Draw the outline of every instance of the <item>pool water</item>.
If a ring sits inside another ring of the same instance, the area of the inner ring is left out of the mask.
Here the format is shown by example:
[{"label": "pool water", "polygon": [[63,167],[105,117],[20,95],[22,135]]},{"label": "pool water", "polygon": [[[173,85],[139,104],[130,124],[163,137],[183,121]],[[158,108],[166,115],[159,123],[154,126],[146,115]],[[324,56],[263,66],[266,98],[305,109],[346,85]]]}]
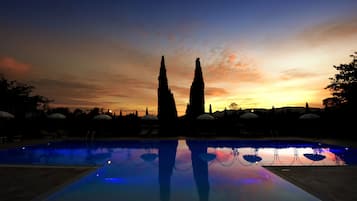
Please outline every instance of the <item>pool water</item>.
[{"label": "pool water", "polygon": [[290,183],[271,173],[261,166],[321,165],[326,166],[347,165],[356,162],[348,156],[355,151],[347,148],[300,141],[223,141],[215,140],[209,141],[187,140],[168,140],[164,141],[95,141],[91,142],[79,141],[69,141],[44,144],[0,151],[0,164],[7,164],[50,165],[73,166],[99,166],[96,170],[44,199],[49,201],[68,200],[133,200],[155,200],[160,201],[197,200],[202,201],[226,200],[273,200],[277,201],[294,200],[318,200],[318,199]]}]

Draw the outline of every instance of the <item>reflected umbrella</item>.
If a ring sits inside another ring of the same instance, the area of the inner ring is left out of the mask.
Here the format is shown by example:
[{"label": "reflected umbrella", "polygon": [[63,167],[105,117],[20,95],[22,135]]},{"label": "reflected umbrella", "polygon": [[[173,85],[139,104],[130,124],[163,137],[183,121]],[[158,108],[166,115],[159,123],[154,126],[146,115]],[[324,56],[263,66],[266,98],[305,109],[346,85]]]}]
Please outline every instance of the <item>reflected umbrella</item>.
[{"label": "reflected umbrella", "polygon": [[209,162],[214,160],[215,158],[216,160],[216,154],[210,153],[203,153],[198,156],[202,159],[200,160],[203,160],[205,162]]},{"label": "reflected umbrella", "polygon": [[244,155],[243,158],[247,161],[251,163],[257,163],[261,161],[263,159],[259,156],[255,155]]},{"label": "reflected umbrella", "polygon": [[222,161],[222,157],[217,157],[216,161],[217,160],[223,167],[228,167],[232,166],[237,158],[237,157],[239,154],[238,148],[232,148],[230,154],[229,152],[229,156],[233,159],[229,160],[224,160],[224,157]]},{"label": "reflected umbrella", "polygon": [[154,153],[145,153],[141,155],[140,158],[147,162],[151,162],[155,160],[158,156],[158,154]]},{"label": "reflected umbrella", "polygon": [[312,154],[303,154],[305,157],[313,161],[320,161],[326,158],[326,156],[320,154],[314,153]]},{"label": "reflected umbrella", "polygon": [[255,153],[253,154],[249,154],[243,155],[243,159],[251,164],[256,164],[262,160],[262,158],[261,157],[257,155],[258,149],[255,149]]}]

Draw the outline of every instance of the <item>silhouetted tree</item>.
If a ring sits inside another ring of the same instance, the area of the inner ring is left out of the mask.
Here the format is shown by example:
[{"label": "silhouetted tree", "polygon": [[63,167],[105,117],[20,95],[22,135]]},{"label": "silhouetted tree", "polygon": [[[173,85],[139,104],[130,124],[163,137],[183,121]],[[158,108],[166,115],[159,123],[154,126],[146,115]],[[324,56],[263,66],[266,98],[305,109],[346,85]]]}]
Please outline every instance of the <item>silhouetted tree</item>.
[{"label": "silhouetted tree", "polygon": [[204,81],[203,78],[202,69],[200,64],[200,60],[198,57],[196,60],[196,65],[195,70],[194,77],[190,90],[190,100],[188,114],[191,118],[195,119],[198,116],[204,113],[205,105]]},{"label": "silhouetted tree", "polygon": [[73,115],[76,117],[84,115],[86,113],[81,109],[77,108],[73,111]]},{"label": "silhouetted tree", "polygon": [[97,107],[96,107],[91,110],[90,111],[88,115],[89,117],[93,118],[95,116],[100,114],[100,109]]},{"label": "silhouetted tree", "polygon": [[1,74],[0,77],[0,110],[3,110],[12,113],[16,115],[22,116],[26,113],[31,112],[35,112],[41,109],[43,110],[47,108],[48,104],[51,101],[47,98],[39,95],[31,95],[33,91],[34,87],[33,86],[21,83],[15,80],[9,80],[5,79]]},{"label": "silhouetted tree", "polygon": [[234,102],[232,102],[228,107],[231,109],[235,110],[238,109],[238,104]]},{"label": "silhouetted tree", "polygon": [[309,107],[308,102],[306,102],[305,107],[305,113],[309,113],[310,112],[310,108]]},{"label": "silhouetted tree", "polygon": [[166,68],[165,63],[164,56],[162,56],[159,75],[158,80],[159,84],[158,91],[158,117],[161,122],[175,121],[177,118],[177,111],[173,94],[169,88],[168,85],[168,81],[166,73]]},{"label": "silhouetted tree", "polygon": [[324,89],[328,89],[333,92],[332,93],[333,96],[336,103],[340,105],[341,104],[350,106],[355,107],[357,106],[357,53],[356,51],[353,55],[349,55],[352,57],[352,61],[350,63],[346,64],[341,64],[338,66],[334,66],[334,68],[340,73],[335,74],[335,76],[330,78],[330,84]]}]

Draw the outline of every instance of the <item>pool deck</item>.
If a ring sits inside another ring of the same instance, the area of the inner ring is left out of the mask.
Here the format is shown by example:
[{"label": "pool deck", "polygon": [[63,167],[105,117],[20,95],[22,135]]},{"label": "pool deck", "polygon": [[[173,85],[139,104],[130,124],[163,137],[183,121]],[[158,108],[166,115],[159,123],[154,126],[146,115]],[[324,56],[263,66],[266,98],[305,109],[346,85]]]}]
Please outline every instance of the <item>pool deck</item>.
[{"label": "pool deck", "polygon": [[[3,201],[39,200],[71,182],[94,170],[94,167],[57,167],[35,166],[12,166],[0,165],[0,199]],[[309,166],[297,167],[286,166],[282,167],[265,167],[270,171],[296,185],[324,201],[344,201],[357,200],[356,187],[357,189],[357,166],[323,167],[313,167]],[[45,143],[48,140],[32,140],[13,143],[0,144],[0,149],[5,149],[13,147],[18,147],[33,144]],[[351,147],[357,147],[355,142],[330,140],[308,139],[298,139],[301,140],[318,141],[322,143],[333,144]],[[297,138],[288,138],[289,141]]]}]

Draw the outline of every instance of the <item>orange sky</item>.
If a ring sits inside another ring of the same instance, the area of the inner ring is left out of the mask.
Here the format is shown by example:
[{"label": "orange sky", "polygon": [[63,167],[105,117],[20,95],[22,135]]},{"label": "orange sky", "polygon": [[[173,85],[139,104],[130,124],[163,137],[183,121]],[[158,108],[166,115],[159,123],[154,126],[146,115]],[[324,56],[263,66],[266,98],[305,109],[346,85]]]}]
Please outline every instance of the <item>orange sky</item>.
[{"label": "orange sky", "polygon": [[165,55],[169,85],[174,95],[179,115],[184,114],[189,98],[189,90],[193,77],[196,57],[200,57],[205,84],[206,108],[212,103],[213,110],[223,110],[233,103],[237,104],[239,108],[266,108],[288,106],[304,106],[307,101],[311,107],[322,107],[322,100],[331,93],[323,88],[329,83],[328,78],[337,73],[332,66],[352,61],[349,55],[357,50],[357,16],[354,12],[357,5],[354,1],[346,1],[338,4],[330,0],[325,5],[302,1],[293,5],[278,1],[269,5],[264,3],[224,4],[191,5],[179,4],[175,7],[164,4],[148,8],[140,4],[120,3],[113,5],[94,5],[85,3],[68,6],[68,2],[59,3],[58,7],[48,4],[38,7],[33,3],[19,8],[15,3],[8,2],[0,11],[5,15],[0,20],[0,72],[10,79],[15,79],[36,86],[35,93],[42,95],[54,100],[51,106],[64,106],[74,108],[84,108],[101,107],[119,111],[130,112],[136,109],[142,114],[147,106],[151,114],[156,114],[158,78],[161,55]]}]

